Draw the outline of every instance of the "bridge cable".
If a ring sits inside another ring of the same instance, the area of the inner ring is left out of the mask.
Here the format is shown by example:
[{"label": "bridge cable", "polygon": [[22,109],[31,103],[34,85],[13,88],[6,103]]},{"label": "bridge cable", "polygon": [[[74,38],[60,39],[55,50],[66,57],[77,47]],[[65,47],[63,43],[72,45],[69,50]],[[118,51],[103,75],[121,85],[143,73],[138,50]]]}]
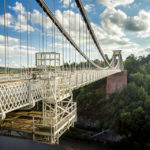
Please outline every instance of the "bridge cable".
[{"label": "bridge cable", "polygon": [[[90,61],[92,59],[91,54],[91,43],[92,45],[91,40],[91,35],[90,37],[90,54],[89,52]],[[89,64],[91,70],[92,66],[89,62]]]},{"label": "bridge cable", "polygon": [[[20,40],[20,67],[21,71],[20,69],[21,75],[22,77],[22,52],[21,54],[22,50],[22,42],[21,44],[22,40],[22,35],[21,37],[22,27],[21,23],[22,19],[21,17],[22,15],[22,8],[20,4],[20,38],[19,36]],[[21,0],[20,0],[20,2],[21,4]]]},{"label": "bridge cable", "polygon": [[[79,46],[81,49],[80,41],[81,43],[80,38],[80,13],[79,16]],[[81,71],[81,55],[80,54],[79,58],[80,56],[79,67]]]},{"label": "bridge cable", "polygon": [[41,39],[40,41],[41,31],[41,24],[40,26],[41,22],[41,14],[39,12],[39,31],[38,29],[39,33],[39,53],[40,51],[40,46],[41,48],[40,43]]},{"label": "bridge cable", "polygon": [[[85,35],[84,37],[85,33],[85,29],[84,22],[83,23],[83,50],[85,54]],[[85,71],[85,66],[84,59],[82,56],[83,62],[83,68]]]},{"label": "bridge cable", "polygon": [[[54,52],[54,23],[52,21],[52,52]],[[52,71],[52,67],[53,63],[51,63],[51,69]],[[53,62],[52,60],[51,62]]]},{"label": "bridge cable", "polygon": [[[7,61],[7,75],[9,75],[9,44],[8,31],[8,14],[7,14],[6,18],[7,16],[7,59],[6,57]],[[8,4],[8,0],[6,0],[6,12],[8,13]]]},{"label": "bridge cable", "polygon": [[[64,37],[62,33],[62,59],[63,57],[62,69],[64,72],[65,67],[64,69]],[[64,13],[63,4],[63,0],[62,2],[62,6],[61,4],[62,10],[62,25],[64,28]]]},{"label": "bridge cable", "polygon": [[28,41],[29,37],[28,26],[28,0],[27,1],[27,12],[26,10],[27,16],[27,72],[29,72],[29,39]]},{"label": "bridge cable", "polygon": [[[89,40],[88,44],[89,42],[89,59],[90,57],[90,35],[88,31],[89,38],[88,42]],[[88,60],[88,66],[90,70],[90,62]]]},{"label": "bridge cable", "polygon": [[5,43],[5,76],[7,74],[6,61],[6,50],[7,52],[6,47],[6,19],[5,12],[6,14],[5,10],[6,12],[5,7],[5,0],[4,1],[4,31],[5,41],[4,39]]},{"label": "bridge cable", "polygon": [[75,0],[80,12],[81,12],[81,14],[87,26],[87,28],[88,28],[94,42],[98,50],[102,57],[103,57],[104,61],[106,61],[107,65],[110,67],[111,67],[102,50],[99,44],[94,32],[89,21],[87,16],[86,13],[85,9],[81,1],[82,0]]},{"label": "bridge cable", "polygon": [[42,9],[42,52],[44,52],[44,28],[43,25],[44,27],[44,22],[43,15],[44,11]]},{"label": "bridge cable", "polygon": [[[83,49],[83,53],[84,51],[84,24],[81,16],[81,39],[82,37],[81,42],[82,40],[81,45]],[[82,71],[84,67],[84,61],[82,57],[81,58],[81,59]]]},{"label": "bridge cable", "polygon": [[[26,76],[28,76],[29,72],[29,43],[28,39],[29,39],[28,26],[28,0],[27,1],[27,5],[26,3],[27,7],[27,11],[26,12],[27,18],[26,22],[27,20],[27,72]],[[30,81],[29,79],[28,92],[28,99],[30,96],[30,90],[29,92],[30,88]]]},{"label": "bridge cable", "polygon": [[[86,55],[88,55],[87,52],[87,37],[88,39],[87,34],[87,27],[86,29]],[[86,62],[86,71],[87,69],[87,60]]]},{"label": "bridge cable", "polygon": [[[84,30],[85,32],[84,20],[83,23],[83,50],[85,54],[85,35],[84,37],[85,33]],[[85,68],[84,58],[82,56],[83,62],[82,67],[83,65],[83,71]]]},{"label": "bridge cable", "polygon": [[[55,37],[56,33],[56,29],[55,31],[56,28],[54,24],[54,54],[56,51],[55,47],[56,49],[56,42],[55,44],[56,40],[56,35]],[[55,75],[56,73],[56,61],[55,59],[54,65]],[[55,0],[53,0],[54,12],[54,16],[55,14]]]},{"label": "bridge cable", "polygon": [[[59,32],[57,28],[56,29],[56,53],[58,53],[59,45],[58,39],[59,35]],[[57,63],[57,56],[56,59],[56,65],[55,63],[56,67],[57,70],[58,65],[57,67],[58,63],[57,65],[58,61]]]},{"label": "bridge cable", "polygon": [[[75,17],[73,18],[75,18],[74,21],[74,25],[75,37],[75,42],[76,40],[76,12],[74,12]],[[77,53],[77,52],[74,48],[75,52],[75,72],[76,70],[76,66],[77,62],[76,58],[77,56],[76,57]],[[74,3],[74,9],[75,7],[75,1]]]},{"label": "bridge cable", "polygon": [[[30,41],[31,53],[31,73],[32,71],[32,49],[33,51],[32,46],[32,30],[30,33]],[[32,29],[32,22],[31,9],[31,0],[30,1],[30,25]]]},{"label": "bridge cable", "polygon": [[[44,11],[42,9],[42,52],[44,52],[44,16],[43,18],[44,14]],[[44,61],[44,68],[43,68],[45,71],[46,67],[46,61]],[[45,60],[45,55],[43,55],[44,57]]]},{"label": "bridge cable", "polygon": [[[84,23],[84,50],[86,55],[87,55],[86,52],[86,27]],[[86,70],[86,60],[84,60],[84,70]]]},{"label": "bridge cable", "polygon": [[46,53],[48,51],[47,48],[47,29],[48,31],[47,26],[47,16],[45,16],[46,18]]},{"label": "bridge cable", "polygon": [[60,31],[66,38],[71,44],[71,45],[75,47],[75,48],[80,54],[81,56],[82,54],[82,58],[83,57],[87,60],[89,60],[91,64],[94,64],[92,65],[99,69],[106,69],[104,68],[103,68],[97,65],[87,57],[79,47],[69,35],[68,33],[62,26],[55,16],[52,12],[48,7],[44,1],[45,0],[36,0],[43,9],[47,14],[49,17],[57,27]]},{"label": "bridge cable", "polygon": [[[70,72],[72,68],[71,65],[71,59],[70,61],[71,57],[71,50],[70,52],[71,46],[70,48],[71,45],[69,41],[69,60],[70,70]],[[71,37],[71,33],[70,29],[71,31],[70,27],[71,23],[70,22],[70,12],[71,10],[70,5],[70,1],[69,4],[69,34]]]}]

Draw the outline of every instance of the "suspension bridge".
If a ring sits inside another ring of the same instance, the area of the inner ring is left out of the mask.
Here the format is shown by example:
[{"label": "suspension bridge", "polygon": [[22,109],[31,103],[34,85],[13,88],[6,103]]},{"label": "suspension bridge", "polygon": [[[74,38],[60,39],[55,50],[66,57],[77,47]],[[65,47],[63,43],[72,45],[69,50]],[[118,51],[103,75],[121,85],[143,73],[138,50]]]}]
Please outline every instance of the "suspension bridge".
[{"label": "suspension bridge", "polygon": [[[19,50],[19,67],[14,69],[16,72],[12,70],[10,62],[11,52],[11,47],[9,42],[8,1],[4,0],[4,6],[3,13],[4,20],[3,24],[4,48],[4,64],[0,76],[0,116],[1,120],[0,124],[1,128],[0,134],[4,136],[21,137],[26,138],[45,143],[54,144],[58,143],[61,135],[77,121],[77,107],[75,102],[73,102],[73,96],[72,91],[101,79],[120,72],[124,70],[121,53],[121,50],[114,50],[111,61],[108,60],[104,54],[91,24],[88,18],[81,0],[74,0],[74,2],[68,6],[69,11],[66,11],[67,17],[64,13],[60,21],[56,15],[55,0],[53,0],[53,8],[51,8],[45,0],[34,0],[41,11],[37,13],[39,17],[36,33],[36,37],[34,37],[31,28],[34,23],[31,0],[26,0],[26,14],[20,0],[20,8],[19,10],[20,16],[18,24],[18,32],[20,40]],[[22,15],[26,16],[26,54],[22,53],[24,43],[23,34]],[[29,51],[33,47],[34,39],[38,47],[33,54]],[[23,59],[25,59],[26,64],[23,68]],[[75,10],[73,14],[71,8]],[[49,42],[50,48],[48,45]]]}]

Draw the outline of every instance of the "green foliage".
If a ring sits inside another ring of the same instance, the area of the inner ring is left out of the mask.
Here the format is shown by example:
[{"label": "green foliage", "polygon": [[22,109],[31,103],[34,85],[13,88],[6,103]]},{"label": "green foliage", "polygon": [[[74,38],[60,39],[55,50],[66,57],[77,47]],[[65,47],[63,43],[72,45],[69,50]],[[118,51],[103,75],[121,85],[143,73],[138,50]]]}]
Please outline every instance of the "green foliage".
[{"label": "green foliage", "polygon": [[138,85],[136,86],[142,86],[144,79],[144,75],[142,73],[138,72],[136,73],[130,74],[129,78],[131,78],[129,79]]},{"label": "green foliage", "polygon": [[124,64],[125,69],[127,69],[129,74],[138,72],[140,68],[140,63],[138,59],[133,55],[131,55],[128,57],[127,58]]},{"label": "green foliage", "polygon": [[[100,129],[110,128],[114,130],[119,134],[125,137],[119,144],[119,149],[129,149],[127,148],[136,149],[141,149],[141,147],[145,150],[145,143],[149,142],[150,138],[150,54],[146,57],[140,57],[138,58],[131,54],[124,63],[125,68],[128,72],[128,85],[123,91],[114,93],[110,96],[108,100],[104,100],[105,94],[105,87],[100,89],[105,83],[105,81],[100,81],[96,82],[78,90],[74,90],[74,98],[77,102],[78,106],[78,115],[87,115],[90,119],[94,116],[99,121],[99,125]],[[94,62],[99,63],[98,61]]]},{"label": "green foliage", "polygon": [[[73,94],[74,98],[73,98],[77,103],[78,107],[77,111],[78,109],[78,116],[83,115],[87,116],[92,119],[92,118],[97,116],[98,114],[95,113],[95,110],[99,109],[100,106],[99,101],[101,99],[105,97],[105,90],[106,80],[104,79],[102,80],[101,80],[86,86],[79,89],[73,91]],[[100,87],[104,87],[102,88],[100,90]]]},{"label": "green foliage", "polygon": [[113,123],[114,124],[110,127],[121,135],[125,136],[131,140],[132,138],[132,144],[130,146],[134,149],[138,149],[137,147],[149,141],[150,137],[150,65],[149,67],[150,61],[150,54],[146,57],[140,57],[138,58],[133,55],[132,55],[128,57],[124,63],[125,67],[128,71],[128,86],[122,91],[118,93],[118,92],[115,93],[111,95],[109,101],[112,108],[107,115],[112,117],[111,123],[112,121]]}]

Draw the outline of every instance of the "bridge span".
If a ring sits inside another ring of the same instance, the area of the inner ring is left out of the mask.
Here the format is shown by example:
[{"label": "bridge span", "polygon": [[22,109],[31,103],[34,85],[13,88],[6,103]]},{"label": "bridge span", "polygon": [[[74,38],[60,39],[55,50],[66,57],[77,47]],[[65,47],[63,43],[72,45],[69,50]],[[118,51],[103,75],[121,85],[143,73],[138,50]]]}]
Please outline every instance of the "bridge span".
[{"label": "bridge span", "polygon": [[[28,138],[33,140],[50,144],[55,144],[59,142],[59,137],[77,121],[77,107],[75,102],[73,102],[73,96],[72,92],[73,90],[120,72],[124,70],[122,60],[121,51],[117,50],[113,51],[113,56],[111,60],[108,61],[102,50],[86,14],[85,10],[82,4],[81,0],[75,0],[75,5],[80,13],[79,18],[81,22],[79,20],[79,30],[74,27],[78,32],[78,38],[71,35],[71,29],[70,18],[68,19],[70,29],[66,30],[62,22],[58,20],[54,12],[52,12],[44,0],[36,0],[36,1],[42,10],[42,27],[42,31],[39,29],[39,35],[42,35],[43,52],[39,47],[39,52],[36,51],[34,56],[35,60],[35,66],[30,66],[29,43],[29,28],[28,24],[32,26],[31,5],[30,6],[30,13],[27,12],[27,66],[24,72],[21,65],[17,72],[18,73],[11,74],[8,64],[8,43],[6,31],[7,20],[6,13],[6,5],[4,0],[4,28],[5,44],[4,42],[5,50],[5,65],[0,76],[0,116],[1,120],[0,124],[1,128],[0,135],[7,136]],[[47,33],[50,32],[53,39],[52,42],[52,50],[45,50],[44,45],[47,41]],[[55,37],[62,40],[62,48],[56,51]],[[52,25],[49,30],[45,28],[44,23],[50,20]],[[81,25],[84,25],[83,33],[86,36],[82,36],[81,31]],[[69,42],[69,49],[65,50],[66,41]],[[21,22],[20,20],[20,38],[21,36]],[[98,57],[102,60],[93,60]],[[62,37],[57,37],[59,33]],[[38,110],[34,108],[39,106]],[[80,43],[82,39],[84,42]],[[93,54],[94,53],[94,58],[92,58]],[[41,42],[39,37],[39,39],[40,44]],[[57,34],[55,34],[57,30]],[[96,50],[97,54],[95,54]],[[21,49],[21,42],[20,47]],[[21,63],[21,56],[20,61]]]}]

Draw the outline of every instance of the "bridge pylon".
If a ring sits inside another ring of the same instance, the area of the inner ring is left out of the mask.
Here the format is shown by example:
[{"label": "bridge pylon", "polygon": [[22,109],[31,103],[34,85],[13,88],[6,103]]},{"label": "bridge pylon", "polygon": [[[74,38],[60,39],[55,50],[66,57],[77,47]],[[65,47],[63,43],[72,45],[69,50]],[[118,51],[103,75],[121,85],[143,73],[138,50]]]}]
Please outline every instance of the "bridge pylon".
[{"label": "bridge pylon", "polygon": [[113,55],[112,59],[111,66],[116,68],[117,69],[124,70],[123,62],[122,57],[121,51],[122,52],[121,50],[113,50]]}]

